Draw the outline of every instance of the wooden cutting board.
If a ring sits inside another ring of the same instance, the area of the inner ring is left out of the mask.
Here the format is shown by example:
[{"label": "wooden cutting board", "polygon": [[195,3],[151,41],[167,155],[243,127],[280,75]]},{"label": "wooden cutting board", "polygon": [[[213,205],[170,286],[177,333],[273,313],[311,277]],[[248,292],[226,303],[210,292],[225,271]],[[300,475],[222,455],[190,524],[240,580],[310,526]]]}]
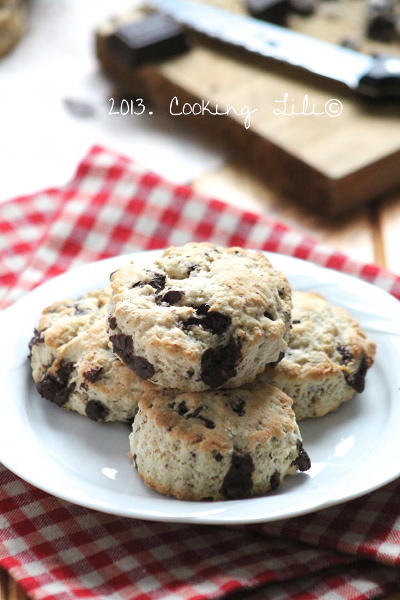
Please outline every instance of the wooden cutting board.
[{"label": "wooden cutting board", "polygon": [[[241,51],[211,44],[197,37],[191,50],[184,55],[134,70],[123,64],[110,52],[107,42],[109,36],[120,24],[141,16],[137,13],[118,17],[100,27],[96,37],[98,57],[105,72],[117,82],[123,91],[143,96],[160,110],[169,113],[179,127],[183,124],[218,144],[223,144],[232,154],[242,158],[269,184],[302,203],[326,214],[337,214],[377,198],[400,186],[400,102],[376,103],[359,99],[343,86],[280,64],[252,57]],[[366,42],[362,34],[363,20],[363,1],[341,0],[338,2],[320,2],[316,15],[308,18],[292,16],[290,23],[292,29],[336,43],[345,38],[359,39],[363,51],[383,52],[400,55],[400,46]],[[211,4],[238,12],[243,10],[240,0],[207,0]],[[202,105],[214,112],[228,112],[228,115],[213,115],[201,109]],[[201,112],[197,115],[176,113]]]}]

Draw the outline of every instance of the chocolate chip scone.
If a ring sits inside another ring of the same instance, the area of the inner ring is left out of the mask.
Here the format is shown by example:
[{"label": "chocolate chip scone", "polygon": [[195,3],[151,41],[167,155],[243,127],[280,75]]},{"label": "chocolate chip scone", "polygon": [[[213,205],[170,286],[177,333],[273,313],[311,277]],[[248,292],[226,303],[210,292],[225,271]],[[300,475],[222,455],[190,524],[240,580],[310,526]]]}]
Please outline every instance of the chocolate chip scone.
[{"label": "chocolate chip scone", "polygon": [[260,252],[250,252],[240,248],[221,248],[208,243],[191,243],[181,247],[172,247],[166,250],[160,258],[146,268],[131,263],[111,274],[112,293],[108,310],[108,331],[113,350],[125,364],[141,377],[161,386],[190,391],[200,391],[211,388],[227,387],[234,388],[252,380],[269,363],[276,363],[284,356],[290,332],[291,289],[286,277],[272,266],[269,260]]},{"label": "chocolate chip scone", "polygon": [[356,392],[361,393],[364,389],[367,370],[373,365],[376,345],[365,336],[356,320],[352,318],[345,309],[333,306],[321,295],[310,292],[293,292],[292,332],[285,358],[273,368],[268,366],[258,379],[281,389],[293,399],[293,407],[297,421],[309,417],[320,417],[335,410],[343,403],[351,399]]},{"label": "chocolate chip scone", "polygon": [[153,385],[142,380],[129,369],[111,352],[106,331],[106,307],[111,289],[93,291],[79,300],[68,300],[54,303],[44,310],[30,344],[30,359],[36,388],[40,395],[63,409],[76,411],[95,421],[131,421],[135,414],[139,397]]},{"label": "chocolate chip scone", "polygon": [[310,469],[310,459],[303,448],[301,436],[291,407],[292,401],[281,391],[261,382],[252,382],[239,389],[223,389],[198,392],[181,392],[163,388],[156,393],[147,393],[141,398],[130,438],[130,455],[139,475],[148,486],[161,493],[185,500],[216,500],[248,498],[278,488],[286,475],[293,474],[298,470],[304,471]]}]

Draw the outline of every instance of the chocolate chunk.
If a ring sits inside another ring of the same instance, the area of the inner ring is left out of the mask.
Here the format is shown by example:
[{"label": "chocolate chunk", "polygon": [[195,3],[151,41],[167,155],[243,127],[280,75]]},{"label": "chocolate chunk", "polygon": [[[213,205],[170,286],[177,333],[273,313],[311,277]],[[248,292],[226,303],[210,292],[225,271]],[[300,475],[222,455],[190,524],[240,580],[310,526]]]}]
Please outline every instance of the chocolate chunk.
[{"label": "chocolate chunk", "polygon": [[115,317],[114,316],[110,316],[108,319],[109,328],[112,330],[116,329],[117,327],[117,321]]},{"label": "chocolate chunk", "polygon": [[199,326],[215,335],[220,335],[226,331],[232,322],[231,317],[222,314],[217,311],[209,311],[209,307],[206,303],[196,308],[196,316],[190,317],[182,322],[183,329],[187,330],[195,326]]},{"label": "chocolate chunk", "polygon": [[188,409],[185,401],[184,400],[180,402],[178,406],[178,414],[182,416],[186,414],[188,411]]},{"label": "chocolate chunk", "polygon": [[289,0],[289,8],[292,13],[298,14],[304,16],[310,16],[315,13],[316,7],[315,3],[311,0]]},{"label": "chocolate chunk", "polygon": [[297,467],[298,470],[303,471],[307,471],[311,466],[311,462],[309,457],[307,453],[303,447],[302,441],[298,439],[297,442],[297,449],[298,455],[296,459],[292,463],[292,465]]},{"label": "chocolate chunk", "polygon": [[135,454],[134,453],[132,457],[133,463],[133,464],[136,470],[138,469],[137,462],[137,455]]},{"label": "chocolate chunk", "polygon": [[194,264],[188,267],[188,276],[190,276],[192,272],[197,270],[200,269],[200,265],[198,264]]},{"label": "chocolate chunk", "polygon": [[171,306],[175,305],[176,304],[180,301],[184,294],[184,292],[183,291],[175,290],[171,290],[167,292],[166,292],[162,298],[162,302]]},{"label": "chocolate chunk", "polygon": [[368,368],[367,362],[364,356],[363,356],[360,362],[357,372],[351,377],[345,374],[345,379],[348,385],[354,389],[358,393],[363,393],[365,386],[365,379]]},{"label": "chocolate chunk", "polygon": [[397,36],[397,20],[395,15],[390,12],[383,11],[371,16],[367,24],[367,29],[366,34],[368,38],[387,43],[392,42]]},{"label": "chocolate chunk", "polygon": [[203,353],[201,363],[201,379],[205,384],[211,388],[216,388],[221,386],[228,380],[236,375],[236,370],[235,368],[241,359],[241,344],[239,339],[236,340],[232,337],[226,346],[219,346],[215,348],[209,348]]},{"label": "chocolate chunk", "polygon": [[102,370],[102,367],[96,367],[84,372],[83,373],[83,377],[91,383],[94,383],[98,378],[99,377]]},{"label": "chocolate chunk", "polygon": [[36,388],[39,394],[44,398],[52,402],[58,406],[61,407],[67,402],[70,394],[74,390],[75,384],[67,386],[63,383],[59,381],[51,375],[46,375],[36,384]]},{"label": "chocolate chunk", "polygon": [[186,419],[195,418],[199,415],[202,409],[202,406],[198,406],[192,413],[186,414]]},{"label": "chocolate chunk", "polygon": [[73,363],[62,363],[55,376],[47,374],[36,384],[36,388],[39,394],[44,398],[56,404],[57,406],[62,407],[68,400],[70,393],[75,389],[75,383],[68,385],[70,375],[74,367]]},{"label": "chocolate chunk", "polygon": [[153,376],[155,371],[153,366],[146,358],[134,355],[133,341],[131,336],[123,334],[117,334],[109,337],[112,345],[114,353],[121,358],[124,363],[140,377],[144,379],[148,379]]},{"label": "chocolate chunk", "polygon": [[302,323],[301,322],[300,320],[293,320],[292,323],[293,325],[298,324]]},{"label": "chocolate chunk", "polygon": [[135,67],[147,63],[166,59],[186,51],[188,47],[184,28],[179,25],[167,16],[159,13],[155,13],[140,20],[124,25],[108,38],[108,47],[111,52],[117,56],[130,67]]},{"label": "chocolate chunk", "polygon": [[137,375],[143,379],[148,379],[154,375],[155,371],[154,367],[146,358],[138,356],[133,356],[131,365],[132,364],[131,368]]},{"label": "chocolate chunk", "polygon": [[114,270],[114,271],[110,273],[109,278],[111,280],[113,275],[115,274],[117,270]]},{"label": "chocolate chunk", "polygon": [[268,367],[269,365],[272,369],[273,368],[278,365],[285,356],[285,352],[281,351],[283,352],[280,352],[277,360],[273,362],[268,363]]},{"label": "chocolate chunk", "polygon": [[275,471],[273,474],[270,479],[270,489],[273,490],[277,489],[280,485],[280,481],[281,481],[280,477],[280,473],[276,470]]},{"label": "chocolate chunk", "polygon": [[245,415],[245,411],[244,408],[246,404],[245,400],[239,400],[235,403],[232,403],[230,404],[232,411],[236,413],[239,416],[243,416]]},{"label": "chocolate chunk", "polygon": [[166,275],[161,273],[155,273],[153,278],[148,281],[147,284],[148,285],[152,286],[155,290],[159,291],[163,289],[165,287],[166,279]]},{"label": "chocolate chunk", "polygon": [[109,414],[109,410],[107,406],[105,406],[102,402],[95,400],[91,400],[87,403],[85,411],[88,418],[96,422],[100,421],[104,421]]},{"label": "chocolate chunk", "polygon": [[194,374],[194,370],[191,369],[187,371],[187,376],[189,379],[193,378]]},{"label": "chocolate chunk", "polygon": [[33,346],[38,345],[42,343],[44,343],[44,338],[41,337],[41,333],[36,329],[34,329],[34,335],[31,339],[28,345],[29,353],[28,358],[30,361],[32,354],[32,350]]},{"label": "chocolate chunk", "polygon": [[252,458],[249,454],[241,454],[235,451],[233,451],[231,463],[230,467],[223,481],[220,492],[223,496],[229,499],[241,499],[249,497],[251,494],[253,487],[252,475],[254,470],[254,464]]},{"label": "chocolate chunk", "polygon": [[201,415],[200,414],[197,418],[203,423],[206,428],[210,429],[214,429],[215,427],[215,426],[214,422],[210,419]]},{"label": "chocolate chunk", "polygon": [[199,305],[196,309],[196,313],[199,315],[206,315],[208,312],[210,308],[208,304],[204,303],[205,304]]},{"label": "chocolate chunk", "polygon": [[263,315],[270,320],[274,321],[274,319],[272,315],[267,311],[265,311]]},{"label": "chocolate chunk", "polygon": [[342,357],[342,363],[345,365],[349,364],[352,360],[353,356],[349,348],[345,345],[341,345],[337,347],[337,350]]},{"label": "chocolate chunk", "polygon": [[288,15],[290,10],[290,4],[288,0],[246,0],[246,7],[251,16],[255,17],[255,18],[270,22],[281,26],[286,24]]},{"label": "chocolate chunk", "polygon": [[133,289],[137,287],[144,287],[145,283],[144,282],[140,280],[141,281],[139,281],[132,285],[130,289]]},{"label": "chocolate chunk", "polygon": [[223,458],[222,454],[218,451],[214,450],[212,454],[214,459],[218,462],[220,462],[224,459]]},{"label": "chocolate chunk", "polygon": [[59,368],[56,373],[58,380],[66,385],[74,368],[74,363],[70,362],[66,362],[62,361]]}]

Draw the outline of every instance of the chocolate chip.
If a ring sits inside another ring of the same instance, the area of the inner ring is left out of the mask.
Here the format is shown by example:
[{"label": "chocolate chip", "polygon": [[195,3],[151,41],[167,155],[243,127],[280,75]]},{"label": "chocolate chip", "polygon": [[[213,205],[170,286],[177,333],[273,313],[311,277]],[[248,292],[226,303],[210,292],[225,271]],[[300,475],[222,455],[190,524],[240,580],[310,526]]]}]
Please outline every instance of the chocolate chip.
[{"label": "chocolate chip", "polygon": [[36,329],[34,329],[34,335],[31,339],[28,345],[29,353],[28,357],[30,361],[32,354],[32,350],[33,346],[38,345],[42,343],[44,343],[44,339],[41,337],[41,333]]},{"label": "chocolate chip", "polygon": [[273,362],[268,363],[268,366],[272,368],[273,368],[278,365],[285,356],[285,352],[281,351],[283,352],[280,352],[277,360]]},{"label": "chocolate chip", "polygon": [[102,367],[96,367],[91,369],[84,372],[83,373],[83,377],[88,381],[93,384],[98,378],[99,377],[102,370]]},{"label": "chocolate chip", "polygon": [[112,330],[116,329],[117,327],[117,321],[115,317],[114,316],[110,316],[108,319],[109,328]]},{"label": "chocolate chip", "polygon": [[298,455],[296,459],[292,463],[292,465],[297,467],[298,470],[303,471],[307,471],[311,466],[311,462],[309,457],[307,453],[303,447],[302,441],[298,439],[297,442],[297,449]]},{"label": "chocolate chip", "polygon": [[249,497],[253,488],[252,476],[254,469],[254,464],[252,458],[249,454],[241,454],[235,451],[233,451],[231,463],[230,467],[223,481],[220,492],[223,496],[229,499],[240,499]]},{"label": "chocolate chip", "polygon": [[75,389],[75,383],[68,385],[68,381],[71,373],[74,367],[73,363],[62,363],[55,376],[47,374],[36,384],[36,388],[39,394],[44,398],[54,403],[61,408],[68,400],[70,393]]},{"label": "chocolate chip", "polygon": [[218,451],[214,450],[212,454],[214,459],[218,462],[220,462],[224,459],[223,458],[222,454]]},{"label": "chocolate chip", "polygon": [[161,301],[162,302],[172,306],[176,304],[180,301],[184,294],[184,292],[182,291],[175,290],[171,290],[167,292],[166,292],[162,298]]},{"label": "chocolate chip", "polygon": [[194,374],[194,370],[191,369],[187,371],[187,376],[189,379],[193,378]]},{"label": "chocolate chip", "polygon": [[137,462],[137,456],[135,453],[132,457],[134,467],[136,468],[134,469],[138,469]]},{"label": "chocolate chip", "polygon": [[301,322],[300,320],[293,320],[292,323],[293,325],[298,324],[302,323]]},{"label": "chocolate chip", "polygon": [[232,411],[236,413],[239,416],[243,416],[245,415],[245,411],[244,408],[246,404],[245,400],[239,400],[235,402],[237,403],[232,403],[230,404]]},{"label": "chocolate chip", "polygon": [[275,471],[273,474],[270,479],[270,489],[273,490],[277,489],[280,485],[280,481],[281,481],[280,477],[280,473],[276,470]]},{"label": "chocolate chip", "polygon": [[134,355],[133,341],[131,336],[124,334],[117,334],[109,337],[112,345],[114,353],[121,358],[122,361],[142,379],[148,379],[153,376],[155,371],[153,366],[146,358]]},{"label": "chocolate chip", "polygon": [[130,289],[132,289],[138,287],[144,287],[145,283],[144,282],[140,280],[141,281],[139,281],[132,285]]},{"label": "chocolate chip", "polygon": [[162,290],[165,286],[166,280],[166,275],[161,273],[155,273],[153,278],[148,281],[147,284],[151,286],[156,290],[158,291]]},{"label": "chocolate chip", "polygon": [[232,337],[226,346],[219,346],[215,348],[209,348],[203,353],[201,363],[201,379],[205,384],[211,388],[216,388],[221,386],[232,377],[236,376],[236,370],[235,368],[241,359],[241,341]]},{"label": "chocolate chip", "polygon": [[337,347],[337,350],[342,357],[342,362],[345,366],[346,365],[352,361],[353,357],[352,353],[348,347],[344,345],[341,345]]},{"label": "chocolate chip", "polygon": [[364,356],[363,356],[360,362],[357,372],[351,377],[345,374],[345,379],[348,385],[354,389],[358,393],[363,393],[365,386],[365,379],[368,368],[367,362]]},{"label": "chocolate chip", "polygon": [[114,270],[114,271],[110,273],[109,277],[110,281],[112,277],[116,272],[118,270]]},{"label": "chocolate chip", "polygon": [[109,410],[107,406],[105,406],[102,402],[95,400],[91,400],[87,403],[85,411],[88,418],[96,422],[100,421],[104,421],[109,414]]}]

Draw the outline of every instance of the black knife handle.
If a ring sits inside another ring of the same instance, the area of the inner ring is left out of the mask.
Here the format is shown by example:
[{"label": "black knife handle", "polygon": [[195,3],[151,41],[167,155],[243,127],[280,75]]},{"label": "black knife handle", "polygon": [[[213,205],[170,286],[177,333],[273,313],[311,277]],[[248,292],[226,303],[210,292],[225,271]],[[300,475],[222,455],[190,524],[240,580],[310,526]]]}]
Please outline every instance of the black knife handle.
[{"label": "black knife handle", "polygon": [[373,68],[361,78],[356,91],[361,94],[373,98],[390,98],[396,97],[400,98],[400,57],[386,56],[380,56],[376,58],[376,62]]}]

